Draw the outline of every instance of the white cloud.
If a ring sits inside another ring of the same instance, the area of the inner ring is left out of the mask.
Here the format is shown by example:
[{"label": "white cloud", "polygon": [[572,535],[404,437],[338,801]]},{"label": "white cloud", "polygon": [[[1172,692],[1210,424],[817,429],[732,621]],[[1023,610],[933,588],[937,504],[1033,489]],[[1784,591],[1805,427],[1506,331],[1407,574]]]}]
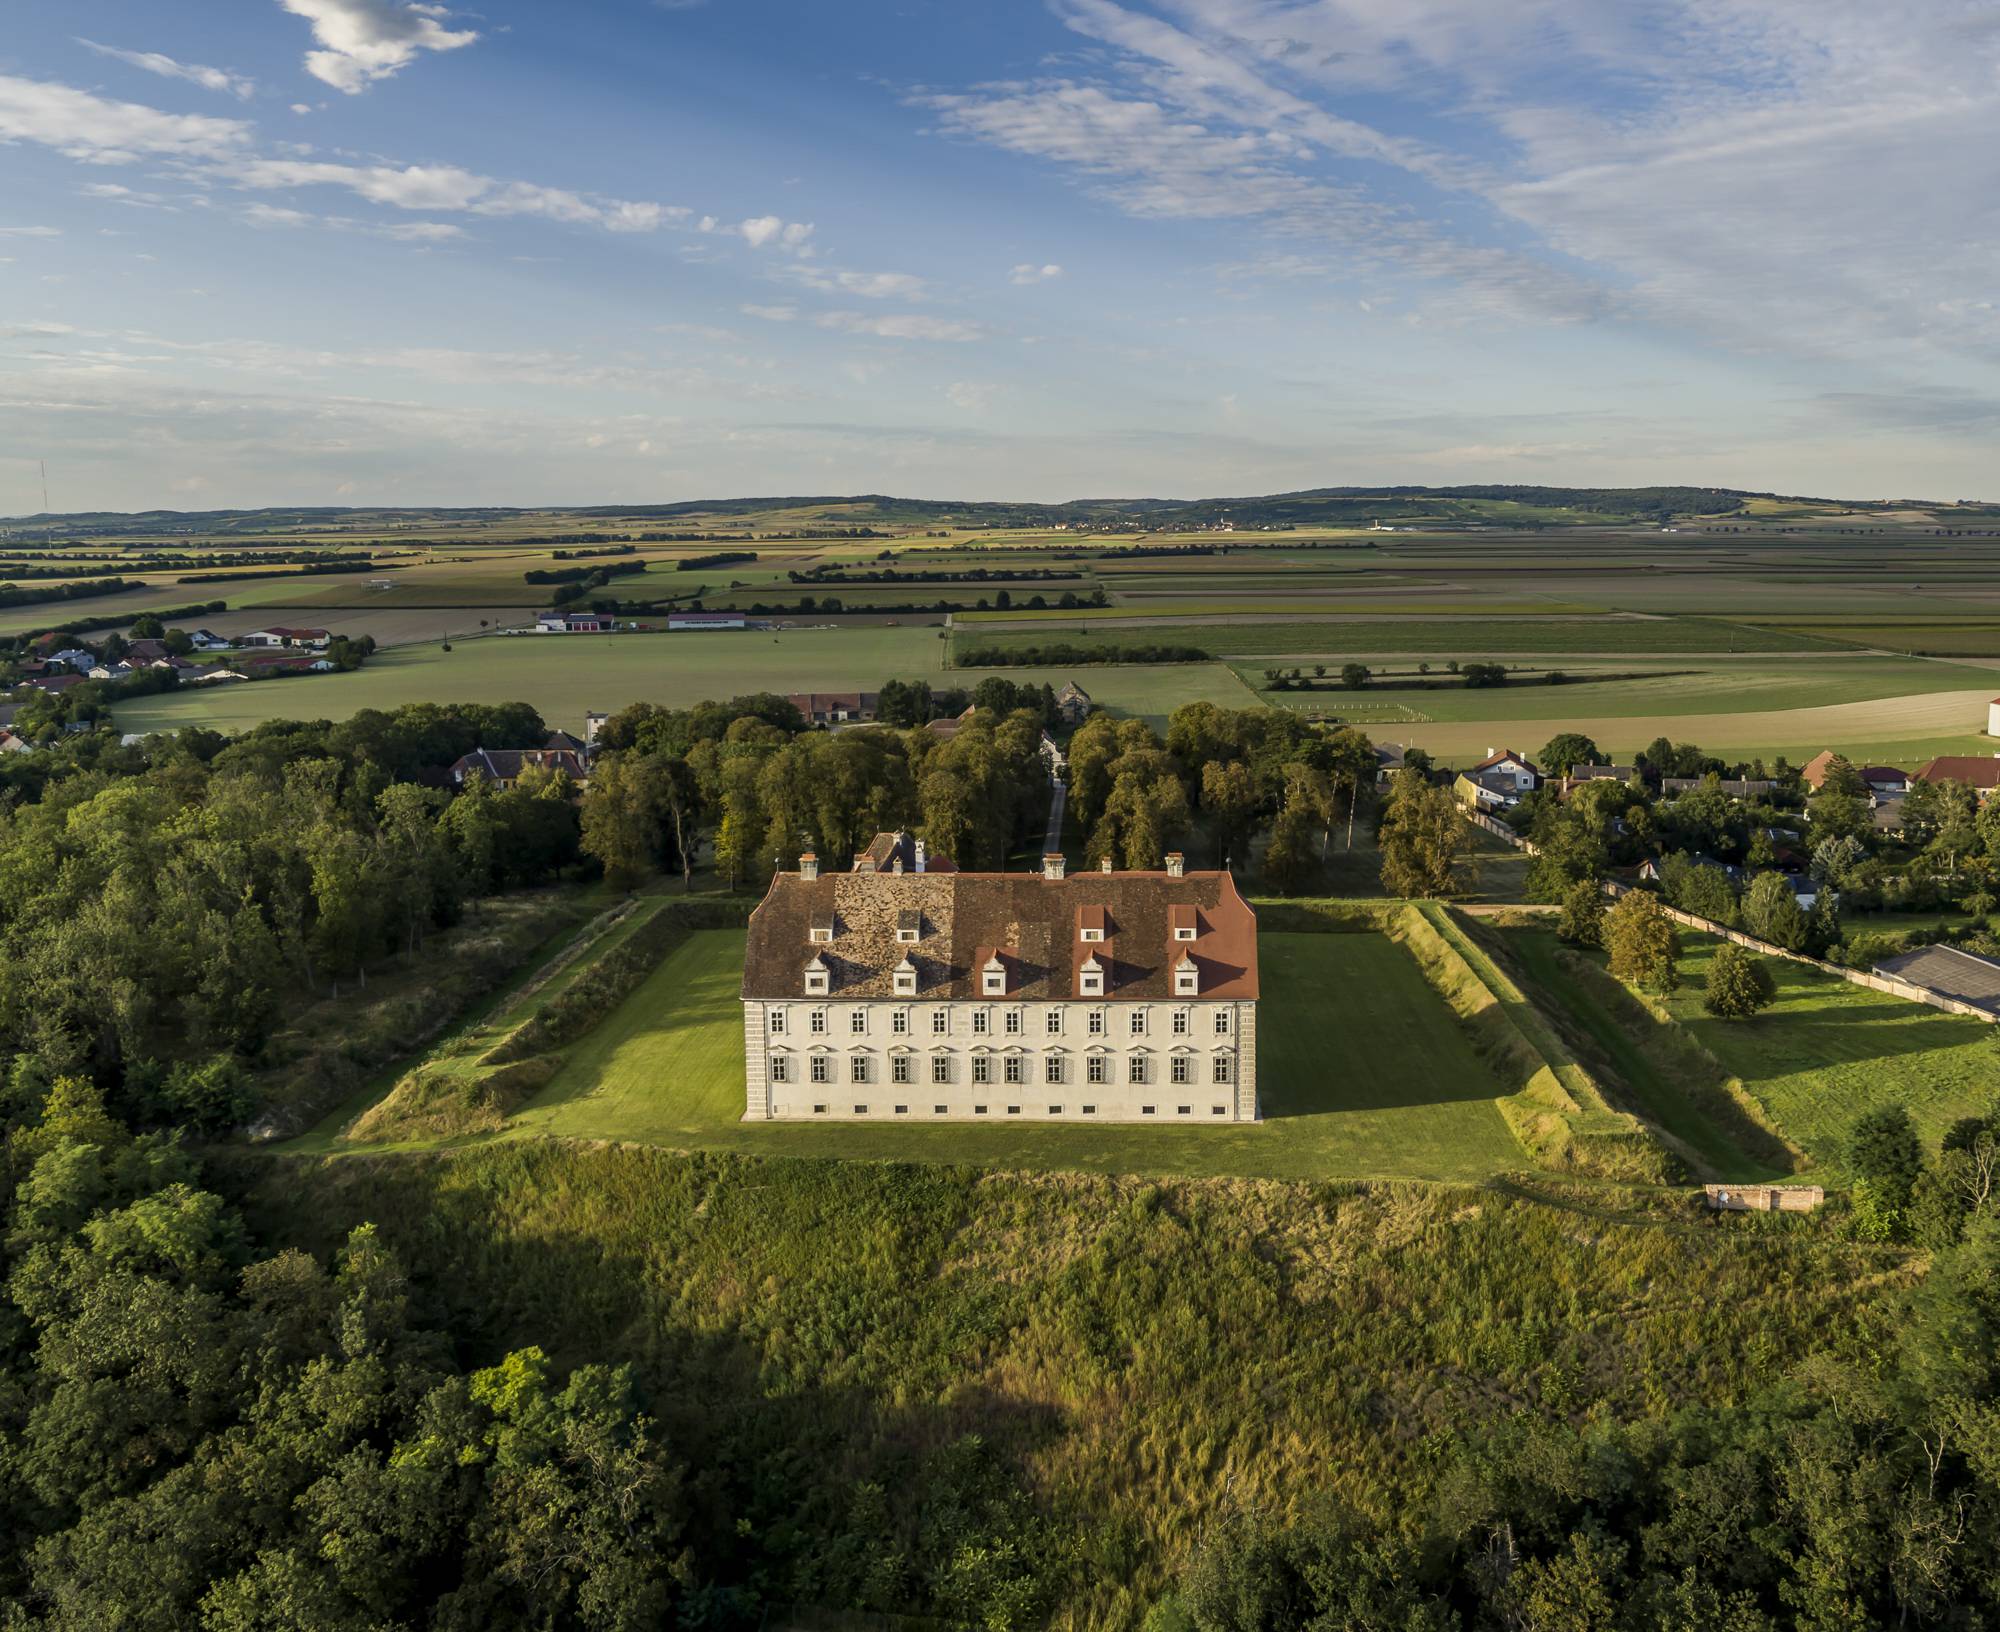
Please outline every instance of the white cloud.
[{"label": "white cloud", "polygon": [[872,315],[858,312],[827,312],[813,319],[819,327],[843,332],[868,335],[879,338],[950,342],[967,342],[983,338],[988,331],[980,324],[915,314]]},{"label": "white cloud", "polygon": [[[815,229],[811,223],[787,223],[775,214],[743,220],[734,229],[754,250],[773,245],[784,249],[796,251],[804,246]],[[704,223],[712,223],[713,217],[704,217]],[[713,230],[712,225],[705,225],[703,230]]]},{"label": "white cloud", "polygon": [[303,103],[292,103],[289,110],[296,115],[309,115],[314,111],[310,104]]},{"label": "white cloud", "polygon": [[824,292],[852,295],[872,299],[896,298],[915,299],[924,295],[926,284],[922,278],[909,273],[844,271],[818,265],[801,264],[788,267],[785,274],[790,280]]},{"label": "white cloud", "polygon": [[308,52],[304,60],[307,72],[343,93],[358,94],[372,82],[393,76],[424,51],[441,52],[465,47],[480,38],[476,30],[447,30],[445,8],[430,4],[405,4],[395,0],[278,0],[283,9],[308,21],[319,49]]},{"label": "white cloud", "polygon": [[255,83],[247,77],[213,67],[184,63],[162,53],[121,49],[80,37],[75,42],[95,53],[156,75],[188,81],[207,89],[247,100],[255,94]]},{"label": "white cloud", "polygon": [[1031,285],[1056,279],[1062,276],[1063,268],[1055,263],[1038,265],[1029,263],[1015,265],[1010,274],[1010,282],[1016,285]]},{"label": "white cloud", "polygon": [[60,84],[0,74],[0,141],[26,141],[44,145],[78,161],[102,164],[131,163],[145,157],[212,159],[242,150],[252,128],[244,121],[210,116],[169,114],[144,105],[110,100]]},{"label": "white cloud", "polygon": [[793,322],[800,316],[798,307],[787,305],[774,305],[744,304],[739,308],[743,314],[771,322]]},{"label": "white cloud", "polygon": [[243,189],[262,190],[331,186],[344,188],[369,202],[400,210],[464,212],[493,217],[536,217],[565,223],[595,225],[614,232],[647,232],[687,217],[686,209],[655,203],[602,198],[524,182],[504,182],[453,166],[359,166],[328,161],[257,158],[238,161],[222,168],[225,175]]},{"label": "white cloud", "polygon": [[989,383],[958,381],[946,387],[944,394],[948,402],[954,407],[971,412],[982,411],[990,405],[998,388]]}]

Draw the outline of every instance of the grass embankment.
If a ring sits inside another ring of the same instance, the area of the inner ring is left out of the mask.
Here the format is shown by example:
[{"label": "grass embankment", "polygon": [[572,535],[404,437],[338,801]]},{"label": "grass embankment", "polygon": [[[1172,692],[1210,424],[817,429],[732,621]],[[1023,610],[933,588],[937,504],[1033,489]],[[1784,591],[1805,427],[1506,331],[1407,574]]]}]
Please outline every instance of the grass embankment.
[{"label": "grass embankment", "polygon": [[[1880,1340],[1870,1301],[1904,1261],[1898,1252],[1841,1241],[1817,1218],[1702,1218],[1689,1202],[1657,1198],[1654,1220],[1635,1228],[1618,1209],[1646,1201],[1580,1186],[1554,1207],[1468,1189],[980,1174],[965,1166],[880,1166],[527,1142],[432,1156],[231,1163],[260,1239],[327,1254],[366,1219],[410,1269],[418,1308],[457,1335],[469,1365],[539,1343],[558,1366],[625,1360],[668,1442],[702,1475],[701,1500],[738,1516],[767,1559],[777,1600],[867,1602],[838,1564],[844,1548],[867,1562],[916,1522],[927,1471],[952,1443],[974,1434],[1048,1524],[1030,1620],[1065,1627],[1134,1627],[1209,1526],[1235,1509],[1282,1511],[1329,1484],[1367,1511],[1415,1526],[1434,1480],[1434,1441],[1524,1412],[1564,1421],[1653,1419],[1682,1406],[1736,1401],[1812,1353],[1861,1353]],[[1320,936],[1316,943],[1354,950],[1369,938]]]}]

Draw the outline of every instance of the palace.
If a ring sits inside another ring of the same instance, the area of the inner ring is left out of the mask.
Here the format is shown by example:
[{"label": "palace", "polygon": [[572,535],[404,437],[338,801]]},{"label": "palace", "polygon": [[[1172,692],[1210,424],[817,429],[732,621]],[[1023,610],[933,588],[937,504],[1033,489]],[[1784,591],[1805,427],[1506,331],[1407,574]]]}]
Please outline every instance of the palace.
[{"label": "palace", "polygon": [[1257,1121],[1256,1054],[1257,947],[1255,917],[1227,872],[1188,872],[1177,852],[1157,871],[1099,871],[1067,876],[1061,855],[1047,856],[1040,875],[927,870],[921,846],[896,833],[879,836],[852,873],[821,875],[814,855],[776,876],[749,923],[743,990],[747,1119],[1006,1119],[1205,1123]]}]

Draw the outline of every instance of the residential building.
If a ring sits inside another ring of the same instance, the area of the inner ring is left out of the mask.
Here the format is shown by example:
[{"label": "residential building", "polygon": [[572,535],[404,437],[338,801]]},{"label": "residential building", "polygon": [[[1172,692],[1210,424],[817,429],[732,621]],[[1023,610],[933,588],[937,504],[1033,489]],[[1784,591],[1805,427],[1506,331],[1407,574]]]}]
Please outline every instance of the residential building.
[{"label": "residential building", "polygon": [[1532,762],[1510,750],[1489,748],[1488,756],[1458,776],[1454,784],[1454,793],[1461,803],[1486,812],[1507,809],[1519,804],[1524,796],[1540,785],[1543,775]]},{"label": "residential building", "polygon": [[1072,680],[1057,695],[1056,706],[1059,719],[1065,725],[1073,728],[1082,724],[1087,718],[1093,706],[1091,697]]},{"label": "residential building", "polygon": [[606,713],[599,711],[587,711],[584,717],[584,734],[583,739],[587,749],[594,750],[598,735],[608,718]]},{"label": "residential building", "polygon": [[589,611],[571,611],[557,610],[537,614],[537,632],[563,634],[590,634],[612,632],[616,623],[610,616]]},{"label": "residential building", "polygon": [[2000,788],[2000,755],[1990,756],[1941,756],[1926,763],[1915,774],[1914,780],[1935,784],[1955,782],[1971,787],[1983,798],[1991,795],[1996,788]]},{"label": "residential building", "polygon": [[1893,957],[1874,966],[1874,973],[1899,980],[1991,1013],[2000,1014],[2000,961],[1954,947],[1936,943]]},{"label": "residential building", "polygon": [[1407,766],[1407,750],[1404,744],[1376,744],[1374,749],[1376,762],[1376,783],[1384,784],[1392,780],[1396,773]]},{"label": "residential building", "polygon": [[80,674],[86,674],[99,663],[99,655],[87,647],[64,648],[51,654],[44,660],[46,664],[64,666]]},{"label": "residential building", "polygon": [[187,632],[194,650],[202,652],[211,652],[231,649],[233,643],[228,639],[204,628]]},{"label": "residential building", "polygon": [[1990,701],[1986,733],[1990,736],[2000,736],[2000,697]]},{"label": "residential building", "polygon": [[971,720],[976,711],[975,707],[970,705],[956,717],[936,719],[928,722],[924,729],[945,740],[949,740],[956,735],[959,729]]},{"label": "residential building", "polygon": [[1627,785],[1637,784],[1641,775],[1635,766],[1580,764],[1574,766],[1563,779],[1562,791],[1566,794],[1577,787],[1593,781],[1614,781]]},{"label": "residential building", "polygon": [[1899,796],[1908,792],[1911,780],[1910,774],[1890,766],[1869,765],[1860,768],[1861,779],[1866,783],[1872,795],[1878,799]]},{"label": "residential building", "polygon": [[747,626],[747,620],[741,612],[670,612],[667,621],[668,632],[690,632],[732,630],[744,630]]},{"label": "residential building", "polygon": [[481,777],[501,790],[513,786],[528,768],[536,766],[567,773],[580,787],[588,783],[587,763],[580,753],[565,747],[546,747],[539,749],[515,749],[489,750],[478,748],[454,762],[448,770],[452,784],[460,787],[473,777]]},{"label": "residential building", "polygon": [[245,648],[305,648],[326,646],[332,638],[328,631],[322,629],[273,626],[253,631],[238,638],[236,644]]},{"label": "residential building", "polygon": [[[1775,782],[1769,779],[1718,778],[1715,785],[1726,795],[1737,800],[1747,801],[1768,798],[1775,790]],[[1662,779],[1661,787],[1663,795],[1671,797],[1699,790],[1709,781],[1706,777],[1668,777]]]},{"label": "residential building", "polygon": [[1187,872],[1177,853],[1159,870],[1066,874],[1062,856],[1047,857],[1041,874],[866,871],[821,875],[813,855],[777,876],[749,922],[743,990],[747,1120],[990,1120],[1240,1123],[1256,1121],[1257,953],[1255,917],[1227,872]]},{"label": "residential building", "polygon": [[830,694],[788,694],[787,699],[798,711],[807,724],[813,726],[829,726],[842,723],[876,721],[880,694],[873,692],[847,692]]},{"label": "residential building", "polygon": [[1066,768],[1067,762],[1063,751],[1047,731],[1042,731],[1039,736],[1037,751],[1052,778],[1059,778]]},{"label": "residential building", "polygon": [[27,677],[20,684],[45,693],[60,693],[87,682],[87,676],[73,672],[62,674],[49,674]]}]

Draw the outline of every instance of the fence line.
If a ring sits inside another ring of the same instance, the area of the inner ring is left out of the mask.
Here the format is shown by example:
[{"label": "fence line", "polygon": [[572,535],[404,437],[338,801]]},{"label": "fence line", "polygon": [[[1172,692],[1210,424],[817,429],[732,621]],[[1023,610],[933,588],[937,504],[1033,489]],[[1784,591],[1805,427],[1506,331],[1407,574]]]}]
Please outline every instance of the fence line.
[{"label": "fence line", "polygon": [[[1852,969],[1780,947],[1741,931],[1675,908],[1661,900],[1662,909],[1674,921],[1765,955],[1807,965],[1852,984],[1990,1024],[2000,1023],[2000,1015],[1903,980],[1869,971]],[[1477,810],[1463,807],[1467,821],[1529,855],[1537,854],[1536,846],[1503,823]],[[1615,900],[1636,887],[1604,880],[1599,887]]]}]

